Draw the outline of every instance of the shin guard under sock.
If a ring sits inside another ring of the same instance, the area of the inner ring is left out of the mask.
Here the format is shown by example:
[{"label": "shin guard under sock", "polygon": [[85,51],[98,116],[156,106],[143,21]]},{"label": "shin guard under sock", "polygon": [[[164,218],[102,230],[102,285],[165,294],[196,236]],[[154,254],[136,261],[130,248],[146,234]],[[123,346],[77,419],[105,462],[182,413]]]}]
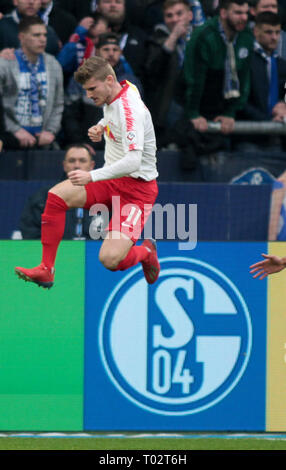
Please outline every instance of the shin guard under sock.
[{"label": "shin guard under sock", "polygon": [[42,263],[49,268],[52,268],[54,265],[58,246],[64,234],[66,214],[68,207],[64,200],[55,194],[50,192],[49,191],[44,213],[42,215],[41,238],[43,248]]}]

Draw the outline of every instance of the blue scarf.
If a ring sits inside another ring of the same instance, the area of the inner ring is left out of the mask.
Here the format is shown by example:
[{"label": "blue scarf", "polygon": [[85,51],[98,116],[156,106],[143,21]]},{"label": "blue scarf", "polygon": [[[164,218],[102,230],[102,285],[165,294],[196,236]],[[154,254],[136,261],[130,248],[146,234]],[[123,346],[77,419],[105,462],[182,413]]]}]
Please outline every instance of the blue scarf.
[{"label": "blue scarf", "polygon": [[35,134],[41,132],[43,120],[43,111],[46,106],[47,98],[47,78],[43,54],[41,54],[35,64],[31,63],[27,58],[21,48],[15,51],[16,58],[18,62],[20,71],[20,88],[16,108],[16,113],[17,119],[23,128],[34,135]]}]

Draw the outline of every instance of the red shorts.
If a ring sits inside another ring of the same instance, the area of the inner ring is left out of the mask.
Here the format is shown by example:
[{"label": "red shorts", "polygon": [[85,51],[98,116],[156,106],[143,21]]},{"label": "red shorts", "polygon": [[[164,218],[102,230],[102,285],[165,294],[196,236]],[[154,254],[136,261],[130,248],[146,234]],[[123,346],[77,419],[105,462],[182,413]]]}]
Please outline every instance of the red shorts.
[{"label": "red shorts", "polygon": [[103,211],[105,206],[108,211],[112,211],[112,217],[106,230],[119,232],[123,233],[135,243],[138,239],[149,216],[158,194],[158,188],[156,180],[146,181],[129,177],[122,177],[117,179],[113,179],[89,183],[85,187],[87,195],[87,200],[84,209],[90,209],[94,206],[93,211]]}]

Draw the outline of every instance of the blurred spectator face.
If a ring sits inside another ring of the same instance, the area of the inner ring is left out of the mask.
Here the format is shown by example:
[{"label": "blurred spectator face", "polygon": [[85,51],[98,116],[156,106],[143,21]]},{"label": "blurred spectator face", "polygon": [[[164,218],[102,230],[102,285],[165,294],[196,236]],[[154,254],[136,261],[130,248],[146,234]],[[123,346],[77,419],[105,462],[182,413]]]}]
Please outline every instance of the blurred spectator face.
[{"label": "blurred spectator face", "polygon": [[38,12],[41,6],[41,0],[13,0],[14,5],[18,10],[21,15],[26,16],[35,16]]},{"label": "blurred spectator face", "polygon": [[45,25],[32,25],[27,31],[19,34],[19,38],[21,46],[24,51],[28,56],[30,55],[35,56],[40,54],[44,52],[46,47],[47,41],[47,30]]},{"label": "blurred spectator face", "polygon": [[275,50],[277,48],[280,37],[281,28],[280,24],[275,26],[266,24],[261,24],[254,27],[254,34],[257,41],[263,48],[267,53],[272,54]]},{"label": "blurred spectator face", "polygon": [[266,11],[270,11],[274,13],[278,13],[278,4],[277,0],[260,0],[256,6],[251,8],[250,11],[253,16],[255,16],[260,13]]},{"label": "blurred spectator face", "polygon": [[99,36],[102,34],[107,32],[108,31],[108,27],[107,22],[100,20],[90,28],[88,32],[89,37],[95,45],[98,43]]},{"label": "blurred spectator face", "polygon": [[125,15],[125,0],[99,0],[97,3],[97,11],[101,13],[108,21],[110,25],[117,25],[122,23],[124,19]]},{"label": "blurred spectator face", "polygon": [[172,32],[175,27],[178,23],[180,23],[186,26],[192,21],[192,16],[193,18],[192,11],[183,3],[178,3],[164,10],[164,21],[170,32],[171,31]]},{"label": "blurred spectator face", "polygon": [[244,5],[239,5],[235,3],[231,3],[227,9],[222,8],[220,11],[220,17],[226,24],[230,30],[237,33],[243,31],[247,25],[248,19],[248,10],[249,8],[248,3],[242,4]]},{"label": "blurred spectator face", "polygon": [[83,146],[82,148],[76,147],[71,147],[68,151],[65,156],[63,163],[63,168],[65,173],[79,169],[83,171],[91,171],[94,167],[95,162],[92,159],[90,155],[87,150]]},{"label": "blurred spectator face", "polygon": [[116,44],[106,44],[98,49],[97,54],[101,57],[107,60],[110,64],[113,67],[117,65],[120,59],[121,54],[121,50],[119,46]]}]

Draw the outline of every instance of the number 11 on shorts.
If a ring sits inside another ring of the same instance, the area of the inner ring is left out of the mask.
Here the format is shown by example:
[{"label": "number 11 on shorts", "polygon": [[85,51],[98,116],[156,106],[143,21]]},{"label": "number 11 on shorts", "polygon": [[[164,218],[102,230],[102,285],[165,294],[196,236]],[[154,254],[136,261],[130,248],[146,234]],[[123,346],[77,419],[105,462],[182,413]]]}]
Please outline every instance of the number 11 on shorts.
[{"label": "number 11 on shorts", "polygon": [[141,217],[142,212],[138,207],[134,206],[132,206],[128,215],[128,216],[124,222],[122,222],[122,225],[125,226],[129,227],[133,226],[133,228],[137,224],[139,217]]}]

